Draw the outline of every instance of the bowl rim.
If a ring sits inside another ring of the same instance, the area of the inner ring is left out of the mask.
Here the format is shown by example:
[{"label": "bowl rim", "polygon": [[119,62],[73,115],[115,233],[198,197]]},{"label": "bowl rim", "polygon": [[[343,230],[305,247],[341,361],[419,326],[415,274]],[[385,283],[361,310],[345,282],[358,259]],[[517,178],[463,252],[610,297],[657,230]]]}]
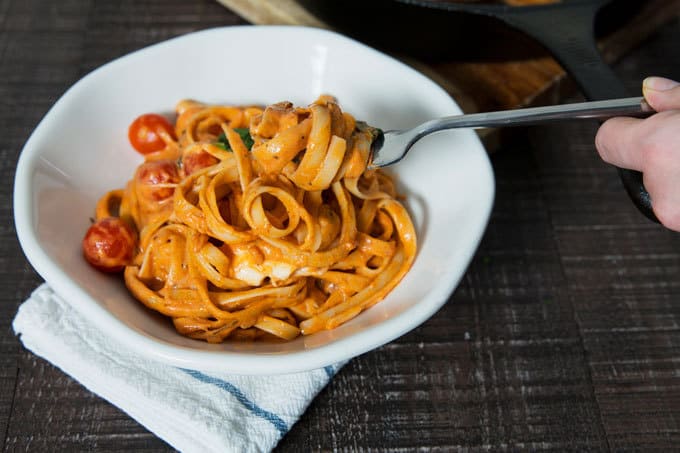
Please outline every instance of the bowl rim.
[{"label": "bowl rim", "polygon": [[[262,375],[285,374],[321,368],[353,358],[394,340],[422,324],[444,305],[464,274],[437,286],[426,298],[394,316],[366,329],[312,348],[280,353],[254,353],[233,351],[202,350],[168,343],[137,331],[113,315],[76,284],[62,268],[52,259],[41,245],[33,223],[32,175],[40,148],[32,145],[40,138],[43,122],[48,121],[71,91],[122,60],[134,55],[139,56],[158,48],[173,45],[176,41],[199,35],[231,33],[254,33],[263,28],[275,33],[299,32],[323,35],[327,38],[368,51],[376,58],[391,61],[422,80],[423,84],[434,85],[451,105],[452,110],[458,109],[457,104],[441,86],[420,72],[392,57],[344,35],[328,30],[304,26],[270,25],[242,25],[216,27],[188,33],[153,44],[125,54],[98,67],[78,80],[65,91],[37,124],[22,149],[17,164],[14,181],[13,206],[15,227],[19,242],[28,261],[60,298],[94,324],[101,326],[105,324],[111,340],[116,341],[145,357],[182,368],[188,368],[209,372],[223,372],[242,375]],[[493,169],[484,151],[486,168],[491,183],[489,199],[483,213],[484,225],[464,251],[464,261],[469,263],[478,246],[489,219],[495,191]],[[77,307],[68,300],[81,300]],[[483,152],[483,146],[475,135],[477,143]]]}]

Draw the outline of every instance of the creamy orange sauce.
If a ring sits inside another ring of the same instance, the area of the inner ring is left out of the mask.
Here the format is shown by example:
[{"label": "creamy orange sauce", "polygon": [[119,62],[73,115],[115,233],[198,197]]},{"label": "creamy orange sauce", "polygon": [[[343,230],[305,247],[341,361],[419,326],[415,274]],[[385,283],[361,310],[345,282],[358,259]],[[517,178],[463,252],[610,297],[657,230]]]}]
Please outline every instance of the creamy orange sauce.
[{"label": "creamy orange sauce", "polygon": [[398,200],[392,179],[381,171],[367,171],[372,131],[341,110],[334,98],[324,95],[313,104],[301,108],[284,101],[267,107],[210,105],[188,99],[177,103],[174,131],[176,140],[165,133],[166,148],[147,155],[124,190],[110,191],[97,206],[97,218],[119,216],[135,226],[139,235],[138,250],[123,274],[128,288],[141,303],[171,318],[180,334],[212,342],[274,338],[286,340],[338,326],[384,298],[409,270],[416,254],[416,236],[410,216]]}]

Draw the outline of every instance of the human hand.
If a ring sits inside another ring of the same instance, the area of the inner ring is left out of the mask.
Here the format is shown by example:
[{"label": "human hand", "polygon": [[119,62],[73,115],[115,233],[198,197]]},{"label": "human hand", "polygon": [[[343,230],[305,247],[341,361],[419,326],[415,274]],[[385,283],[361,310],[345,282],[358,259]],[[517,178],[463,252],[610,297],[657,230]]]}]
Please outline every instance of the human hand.
[{"label": "human hand", "polygon": [[643,81],[643,94],[647,102],[657,113],[645,119],[618,117],[607,120],[599,129],[595,139],[596,148],[604,161],[619,167],[640,171],[643,175],[643,182],[651,198],[653,211],[661,223],[669,229],[680,231],[680,83],[669,79],[658,77],[649,77]]}]

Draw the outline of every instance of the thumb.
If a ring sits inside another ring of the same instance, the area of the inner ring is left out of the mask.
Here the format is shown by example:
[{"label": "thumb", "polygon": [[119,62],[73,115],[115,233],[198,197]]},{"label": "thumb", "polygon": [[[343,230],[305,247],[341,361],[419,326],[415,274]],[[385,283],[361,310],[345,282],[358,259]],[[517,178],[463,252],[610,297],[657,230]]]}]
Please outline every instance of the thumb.
[{"label": "thumb", "polygon": [[655,111],[660,112],[670,110],[680,109],[680,83],[670,79],[659,77],[647,77],[643,82],[642,90],[646,101]]}]

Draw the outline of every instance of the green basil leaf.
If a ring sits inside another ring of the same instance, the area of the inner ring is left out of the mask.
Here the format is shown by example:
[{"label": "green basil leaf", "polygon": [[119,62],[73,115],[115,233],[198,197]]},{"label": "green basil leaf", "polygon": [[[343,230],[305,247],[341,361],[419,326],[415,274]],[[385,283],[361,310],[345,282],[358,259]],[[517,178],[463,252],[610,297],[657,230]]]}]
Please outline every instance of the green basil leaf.
[{"label": "green basil leaf", "polygon": [[[251,151],[254,141],[251,136],[248,128],[235,128],[234,131],[238,133],[247,149]],[[227,139],[225,134],[221,133],[218,137],[214,145],[219,147],[227,151],[232,151],[230,147]]]}]

